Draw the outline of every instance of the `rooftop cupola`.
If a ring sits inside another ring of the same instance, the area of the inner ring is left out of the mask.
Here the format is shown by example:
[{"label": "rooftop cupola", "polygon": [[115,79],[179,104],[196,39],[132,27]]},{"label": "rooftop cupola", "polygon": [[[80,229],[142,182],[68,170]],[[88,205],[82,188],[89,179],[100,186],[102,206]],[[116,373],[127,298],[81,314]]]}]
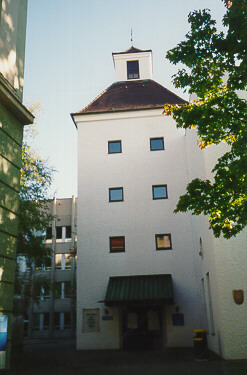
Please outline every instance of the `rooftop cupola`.
[{"label": "rooftop cupola", "polygon": [[115,81],[117,82],[122,81],[139,80],[152,79],[153,68],[152,65],[152,50],[141,50],[136,48],[133,46],[126,51],[120,52],[112,53],[115,69]]}]

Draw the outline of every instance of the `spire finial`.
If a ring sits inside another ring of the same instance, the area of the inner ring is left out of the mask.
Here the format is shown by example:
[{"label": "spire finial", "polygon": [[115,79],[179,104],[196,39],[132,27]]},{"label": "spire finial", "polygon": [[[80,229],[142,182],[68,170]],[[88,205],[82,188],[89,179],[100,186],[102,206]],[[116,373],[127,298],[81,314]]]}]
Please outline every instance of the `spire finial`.
[{"label": "spire finial", "polygon": [[131,45],[133,46],[134,39],[133,38],[132,27],[131,29]]}]

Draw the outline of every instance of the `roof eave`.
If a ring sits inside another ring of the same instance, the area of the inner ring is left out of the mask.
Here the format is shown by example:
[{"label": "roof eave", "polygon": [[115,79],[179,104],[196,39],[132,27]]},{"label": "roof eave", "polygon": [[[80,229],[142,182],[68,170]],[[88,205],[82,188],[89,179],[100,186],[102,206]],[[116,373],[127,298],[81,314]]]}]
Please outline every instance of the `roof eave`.
[{"label": "roof eave", "polygon": [[16,93],[14,89],[4,77],[1,73],[0,75],[0,99],[4,104],[14,115],[20,122],[23,125],[27,125],[32,124],[34,120],[34,116],[33,115],[22,103]]},{"label": "roof eave", "polygon": [[160,109],[164,107],[164,105],[156,105],[158,106],[148,107],[135,108],[125,109],[112,110],[104,111],[97,111],[85,112],[71,113],[71,116],[74,122],[73,116],[88,115],[102,114],[107,113],[124,112],[136,111],[145,110],[149,110]]}]

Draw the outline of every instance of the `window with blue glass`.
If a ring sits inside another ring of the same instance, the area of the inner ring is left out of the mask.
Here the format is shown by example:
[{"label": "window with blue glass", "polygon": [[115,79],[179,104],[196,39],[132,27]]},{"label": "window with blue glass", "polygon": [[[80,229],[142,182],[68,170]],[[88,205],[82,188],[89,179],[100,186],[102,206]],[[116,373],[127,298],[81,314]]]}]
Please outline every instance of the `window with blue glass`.
[{"label": "window with blue glass", "polygon": [[117,187],[119,188],[110,188],[109,191],[109,200],[110,202],[114,202],[123,201],[123,188],[121,187]]},{"label": "window with blue glass", "polygon": [[150,141],[150,149],[151,151],[164,150],[164,138],[162,137],[158,138],[151,138]]},{"label": "window with blue glass", "polygon": [[166,199],[168,198],[167,191],[167,185],[154,185],[152,186],[153,198],[154,200],[159,199]]},{"label": "window with blue glass", "polygon": [[137,60],[135,61],[127,61],[127,78],[130,79],[138,79],[139,77],[139,61]]},{"label": "window with blue glass", "polygon": [[108,144],[108,152],[109,154],[116,153],[120,153],[122,152],[121,141],[121,140],[117,141],[109,141]]}]

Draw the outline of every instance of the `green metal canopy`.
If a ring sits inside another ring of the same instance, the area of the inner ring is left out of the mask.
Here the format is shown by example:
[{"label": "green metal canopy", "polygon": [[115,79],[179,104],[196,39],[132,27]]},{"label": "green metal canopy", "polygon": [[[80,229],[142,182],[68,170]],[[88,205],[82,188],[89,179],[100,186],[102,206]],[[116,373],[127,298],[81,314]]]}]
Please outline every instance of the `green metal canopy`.
[{"label": "green metal canopy", "polygon": [[109,306],[118,305],[123,305],[135,303],[141,304],[148,303],[166,303],[171,304],[173,303],[173,299],[172,278],[170,274],[163,274],[161,275],[153,275],[131,276],[110,277],[107,289],[105,300],[105,304]]}]

